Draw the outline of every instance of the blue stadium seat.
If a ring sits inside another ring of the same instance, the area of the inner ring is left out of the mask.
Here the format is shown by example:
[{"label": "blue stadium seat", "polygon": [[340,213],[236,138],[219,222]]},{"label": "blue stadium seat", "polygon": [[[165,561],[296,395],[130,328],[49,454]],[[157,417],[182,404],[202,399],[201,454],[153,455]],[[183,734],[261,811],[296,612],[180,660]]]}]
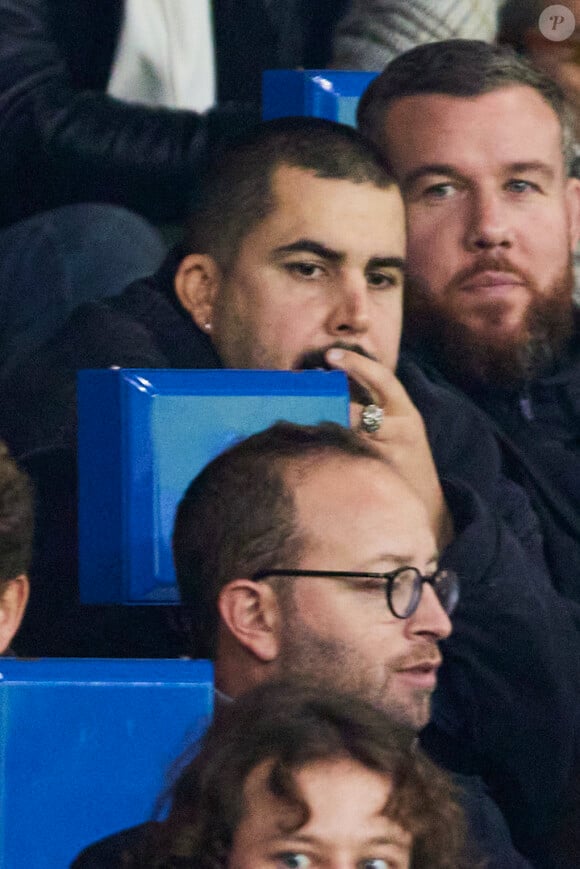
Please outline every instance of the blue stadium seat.
[{"label": "blue stadium seat", "polygon": [[179,598],[171,555],[171,537],[176,507],[189,482],[216,455],[235,442],[281,419],[310,425],[328,419],[348,426],[349,402],[346,376],[340,371],[282,371],[118,369],[78,372],[79,548],[80,591],[82,603],[160,604],[175,603]]},{"label": "blue stadium seat", "polygon": [[199,737],[211,719],[213,707],[213,669],[208,661],[168,660],[43,659],[35,660],[3,659],[0,668],[0,865],[5,869],[64,869],[81,850],[95,840],[151,818],[157,799],[168,783],[167,777],[180,754]]},{"label": "blue stadium seat", "polygon": [[318,69],[307,70],[268,70],[263,73],[262,94],[262,116],[264,120],[291,115],[315,116],[356,126],[356,110],[360,97],[377,72]]}]

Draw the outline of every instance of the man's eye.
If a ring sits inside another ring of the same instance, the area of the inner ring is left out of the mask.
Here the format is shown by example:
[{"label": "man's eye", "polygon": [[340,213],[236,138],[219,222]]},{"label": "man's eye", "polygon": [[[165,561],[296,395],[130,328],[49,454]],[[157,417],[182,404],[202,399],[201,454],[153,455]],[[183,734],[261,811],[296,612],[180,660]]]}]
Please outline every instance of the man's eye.
[{"label": "man's eye", "polygon": [[370,287],[374,289],[388,289],[402,286],[403,280],[401,274],[394,272],[390,273],[375,272],[367,274],[367,281]]},{"label": "man's eye", "polygon": [[311,862],[307,855],[294,852],[287,852],[277,855],[276,859],[277,861],[277,866],[281,867],[281,869],[307,869],[311,864]]},{"label": "man's eye", "polygon": [[432,199],[444,199],[449,198],[456,192],[456,188],[451,182],[440,182],[442,183],[435,184],[428,187],[424,190],[423,195]]},{"label": "man's eye", "polygon": [[323,271],[321,266],[315,263],[305,262],[290,262],[285,265],[286,270],[293,274],[303,278],[308,278],[319,277]]},{"label": "man's eye", "polygon": [[517,193],[524,193],[530,191],[535,191],[539,190],[538,185],[532,182],[526,180],[520,179],[513,179],[508,182],[507,186],[510,191]]}]

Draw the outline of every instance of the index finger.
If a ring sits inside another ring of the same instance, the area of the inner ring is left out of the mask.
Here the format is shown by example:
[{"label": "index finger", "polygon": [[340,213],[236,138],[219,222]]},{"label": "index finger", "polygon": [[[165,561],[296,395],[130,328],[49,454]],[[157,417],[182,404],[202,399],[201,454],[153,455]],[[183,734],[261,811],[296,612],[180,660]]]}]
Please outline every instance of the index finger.
[{"label": "index finger", "polygon": [[365,357],[355,351],[332,348],[326,354],[326,361],[333,367],[344,371],[352,379],[358,382],[373,394],[374,401],[390,415],[403,415],[411,409],[416,410],[408,394],[394,373],[375,360]]}]

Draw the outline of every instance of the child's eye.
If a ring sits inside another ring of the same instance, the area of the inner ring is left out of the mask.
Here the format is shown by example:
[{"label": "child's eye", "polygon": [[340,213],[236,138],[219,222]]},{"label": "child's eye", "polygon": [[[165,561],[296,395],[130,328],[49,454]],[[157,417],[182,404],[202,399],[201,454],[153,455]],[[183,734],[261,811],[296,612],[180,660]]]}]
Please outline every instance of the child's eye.
[{"label": "child's eye", "polygon": [[381,858],[371,858],[363,861],[360,865],[359,869],[388,869],[394,865],[391,862]]}]

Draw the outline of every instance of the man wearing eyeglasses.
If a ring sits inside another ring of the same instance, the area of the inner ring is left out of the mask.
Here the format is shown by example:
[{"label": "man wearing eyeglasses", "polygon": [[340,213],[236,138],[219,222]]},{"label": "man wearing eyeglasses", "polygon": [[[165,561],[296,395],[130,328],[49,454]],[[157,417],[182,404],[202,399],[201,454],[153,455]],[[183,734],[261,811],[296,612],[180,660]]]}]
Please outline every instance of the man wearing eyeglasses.
[{"label": "man wearing eyeglasses", "polygon": [[[442,658],[439,643],[451,634],[450,616],[459,600],[459,581],[453,570],[437,569],[437,546],[425,504],[393,466],[385,461],[369,440],[332,422],[310,427],[281,422],[233,446],[213,460],[191,483],[178,508],[173,537],[174,558],[182,597],[191,607],[191,653],[211,655],[215,661],[215,680],[218,704],[231,702],[259,684],[283,677],[316,687],[348,692],[374,704],[399,723],[418,733],[427,724]],[[470,846],[477,844],[494,869],[523,869],[530,865],[514,851],[505,822],[478,779],[462,779],[470,824]],[[79,869],[121,865],[118,853],[142,834],[139,827],[91,846],[73,865]]]},{"label": "man wearing eyeglasses", "polygon": [[[238,696],[254,684],[272,677],[295,676],[304,681],[328,684],[370,700],[403,724],[419,731],[428,721],[441,658],[437,643],[451,634],[450,615],[458,599],[458,580],[453,570],[437,570],[437,547],[425,506],[399,474],[361,437],[334,425],[310,428],[281,423],[241,444],[217,460],[191,484],[178,510],[174,536],[175,561],[182,596],[201,613],[208,650],[215,654],[217,687],[230,697]],[[244,480],[243,492],[235,490],[237,481]]]},{"label": "man wearing eyeglasses", "polygon": [[[436,545],[426,508],[407,482],[359,435],[330,423],[315,427],[281,423],[238,444],[217,458],[192,482],[179,507],[174,533],[174,554],[182,596],[191,603],[197,621],[192,638],[193,651],[213,654],[219,702],[232,701],[262,682],[284,676],[317,686],[347,691],[375,704],[398,722],[417,732],[427,723],[441,659],[439,642],[451,634],[450,615],[458,599],[458,581],[452,570],[438,570]],[[471,846],[475,837],[496,869],[530,865],[513,851],[503,817],[476,781],[463,779],[471,825]],[[73,865],[77,867],[118,866],[118,852],[142,833],[140,827],[92,846]]]}]

